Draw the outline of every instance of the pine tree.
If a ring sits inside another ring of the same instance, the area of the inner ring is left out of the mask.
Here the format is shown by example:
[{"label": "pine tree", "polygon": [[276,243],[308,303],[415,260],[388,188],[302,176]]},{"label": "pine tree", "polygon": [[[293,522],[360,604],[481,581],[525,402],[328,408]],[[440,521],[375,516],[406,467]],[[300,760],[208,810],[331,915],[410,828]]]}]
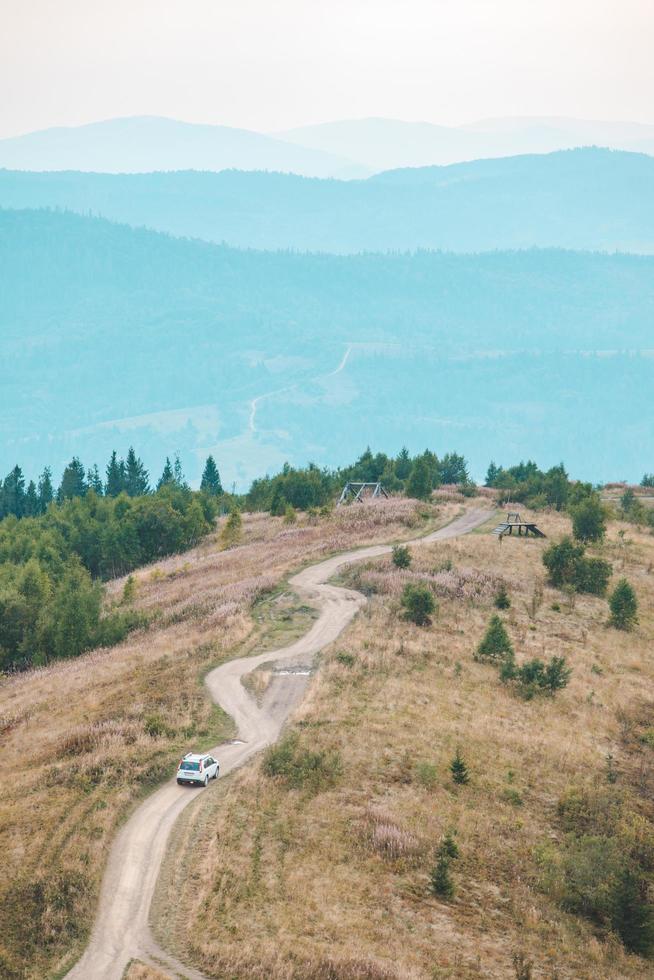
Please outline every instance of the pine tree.
[{"label": "pine tree", "polygon": [[592,494],[572,509],[573,535],[575,539],[585,543],[601,541],[604,537],[606,529],[605,508],[597,494]]},{"label": "pine tree", "polygon": [[141,459],[137,457],[133,447],[130,446],[125,463],[125,489],[128,495],[132,497],[143,496],[149,492],[149,475]]},{"label": "pine tree", "polygon": [[122,599],[122,603],[128,604],[132,602],[135,597],[137,589],[137,582],[133,575],[130,574],[126,580],[123,588]]},{"label": "pine tree", "polygon": [[621,578],[616,585],[609,599],[609,605],[611,612],[610,625],[620,630],[631,630],[638,624],[638,603],[634,589],[625,578]]},{"label": "pine tree", "polygon": [[411,552],[408,546],[402,545],[395,545],[392,550],[392,562],[395,567],[401,569],[406,569],[410,567],[412,560]]},{"label": "pine tree", "polygon": [[218,496],[224,493],[218,469],[212,455],[209,455],[207,458],[201,480],[200,489],[212,496]]},{"label": "pine tree", "polygon": [[285,514],[286,506],[286,501],[280,488],[277,486],[273,494],[270,511],[271,516],[282,516]]},{"label": "pine tree", "polygon": [[449,767],[453,780],[456,784],[463,785],[468,784],[470,776],[468,768],[458,748]]},{"label": "pine tree", "polygon": [[49,505],[54,500],[54,492],[51,477],[51,469],[46,466],[39,478],[38,489],[39,513],[45,513]]},{"label": "pine tree", "polygon": [[117,497],[125,488],[125,466],[123,461],[118,459],[115,449],[111,455],[111,457],[106,469],[105,495],[109,497]]},{"label": "pine tree", "polygon": [[88,487],[87,488],[85,469],[78,457],[74,457],[66,467],[63,473],[61,483],[57,493],[57,498],[59,502],[78,497],[82,497],[86,494]]},{"label": "pine tree", "polygon": [[157,484],[157,490],[161,489],[162,487],[174,484],[174,477],[172,468],[169,457],[166,457],[164,468],[161,476]]},{"label": "pine tree", "polygon": [[430,891],[435,895],[446,900],[451,900],[454,896],[454,885],[449,872],[449,860],[445,854],[440,853],[430,876]]},{"label": "pine tree", "polygon": [[88,489],[93,491],[97,496],[102,496],[103,492],[103,486],[99,471],[97,464],[93,464],[95,465],[87,470],[87,481]]},{"label": "pine tree", "polygon": [[485,634],[480,643],[475,654],[475,659],[483,659],[498,660],[507,657],[511,657],[513,653],[513,648],[503,623],[499,616],[495,614],[490,621]]}]

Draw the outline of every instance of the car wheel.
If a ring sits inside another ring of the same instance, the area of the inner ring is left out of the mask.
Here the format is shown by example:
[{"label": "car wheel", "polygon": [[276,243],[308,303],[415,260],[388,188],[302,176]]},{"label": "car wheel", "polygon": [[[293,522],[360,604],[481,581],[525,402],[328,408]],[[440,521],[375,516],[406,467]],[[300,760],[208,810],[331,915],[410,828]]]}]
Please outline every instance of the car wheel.
[{"label": "car wheel", "polygon": [[207,774],[204,779],[204,785],[205,789],[208,785],[209,777]]},{"label": "car wheel", "polygon": [[218,778],[218,774],[219,770],[217,766],[213,778],[216,779]]}]

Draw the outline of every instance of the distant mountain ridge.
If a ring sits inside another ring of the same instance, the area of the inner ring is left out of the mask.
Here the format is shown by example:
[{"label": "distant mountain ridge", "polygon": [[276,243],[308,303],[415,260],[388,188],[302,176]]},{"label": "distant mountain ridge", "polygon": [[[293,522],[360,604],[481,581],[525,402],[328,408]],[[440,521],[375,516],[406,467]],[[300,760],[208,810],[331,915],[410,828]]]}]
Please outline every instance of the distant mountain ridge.
[{"label": "distant mountain ridge", "polygon": [[533,153],[543,153],[592,145],[654,155],[654,125],[555,118],[512,118],[483,120],[463,126],[448,126],[383,118],[351,119],[300,127],[270,134],[226,126],[189,123],[161,117],[145,116],[111,119],[78,126],[52,128],[0,140],[0,167],[32,171],[65,170],[112,173],[150,172],[193,169],[216,171],[227,169],[278,171],[309,176],[351,179],[390,169],[428,166]]},{"label": "distant mountain ridge", "polygon": [[479,159],[552,152],[557,150],[593,146],[654,154],[654,125],[623,122],[609,122],[548,117],[509,117],[497,119],[482,120],[462,126],[447,126],[382,118],[352,119],[296,128],[273,134],[278,137],[300,145],[348,157],[375,171],[406,167],[442,165]]},{"label": "distant mountain ridge", "polygon": [[97,214],[136,226],[145,226],[176,235],[263,249],[285,248],[342,253],[424,248],[460,251],[545,247],[654,253],[654,157],[595,148],[470,162],[440,167],[402,169],[382,173],[365,180],[346,181],[311,179],[288,174],[227,171],[218,174],[191,172],[121,175],[0,171],[0,206],[15,208],[52,207]]},{"label": "distant mountain ridge", "polygon": [[111,173],[165,171],[188,169],[216,171],[232,168],[244,170],[267,170],[319,176],[355,177],[365,174],[364,168],[326,152],[294,145],[261,133],[225,126],[191,124],[170,119],[148,116],[112,119],[75,127],[62,127],[40,131],[0,141],[0,167],[25,170],[46,171],[73,170]]}]

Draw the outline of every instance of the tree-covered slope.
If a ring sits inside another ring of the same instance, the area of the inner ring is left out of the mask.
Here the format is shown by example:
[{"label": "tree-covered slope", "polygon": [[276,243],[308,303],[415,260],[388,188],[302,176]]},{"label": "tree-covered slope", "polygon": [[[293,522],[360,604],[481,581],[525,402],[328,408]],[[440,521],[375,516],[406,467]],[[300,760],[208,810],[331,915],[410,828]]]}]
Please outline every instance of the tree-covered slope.
[{"label": "tree-covered slope", "polygon": [[[546,463],[559,462],[558,435],[565,436],[567,460],[580,451],[579,475],[597,479],[604,475],[604,444],[571,424],[582,411],[599,432],[619,424],[621,436],[612,443],[610,477],[622,466],[637,478],[648,466],[642,455],[652,427],[642,402],[651,386],[653,360],[641,351],[650,347],[654,297],[654,258],[538,250],[460,256],[442,253],[342,256],[242,251],[167,236],[67,213],[0,211],[0,334],[2,450],[4,472],[18,461],[28,470],[48,463],[61,468],[75,452],[91,463],[136,442],[149,466],[180,448],[189,478],[212,451],[228,483],[247,480],[283,460],[333,462],[370,441],[397,450],[405,441],[414,452],[428,444],[440,452],[456,447],[470,458],[474,475],[484,471],[490,455],[503,459],[537,454]],[[642,352],[605,357],[592,352]],[[627,385],[628,403],[618,397]]]},{"label": "tree-covered slope", "polygon": [[122,174],[64,172],[42,173],[0,171],[0,206],[16,208],[55,207],[102,215],[114,220],[241,247],[307,249],[341,253],[425,247],[462,251],[553,246],[570,248],[654,252],[654,158],[645,155],[596,149],[571,151],[385,172],[367,180],[346,181],[311,179],[289,174],[235,171]]}]

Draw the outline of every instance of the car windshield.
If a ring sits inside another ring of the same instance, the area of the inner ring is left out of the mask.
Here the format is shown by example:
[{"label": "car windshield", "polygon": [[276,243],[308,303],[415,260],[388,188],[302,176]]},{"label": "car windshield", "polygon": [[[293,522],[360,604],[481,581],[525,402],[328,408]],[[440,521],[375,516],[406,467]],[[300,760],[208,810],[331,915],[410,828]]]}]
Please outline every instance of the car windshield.
[{"label": "car windshield", "polygon": [[183,760],[180,766],[181,769],[193,771],[200,771],[200,763],[196,761]]}]

